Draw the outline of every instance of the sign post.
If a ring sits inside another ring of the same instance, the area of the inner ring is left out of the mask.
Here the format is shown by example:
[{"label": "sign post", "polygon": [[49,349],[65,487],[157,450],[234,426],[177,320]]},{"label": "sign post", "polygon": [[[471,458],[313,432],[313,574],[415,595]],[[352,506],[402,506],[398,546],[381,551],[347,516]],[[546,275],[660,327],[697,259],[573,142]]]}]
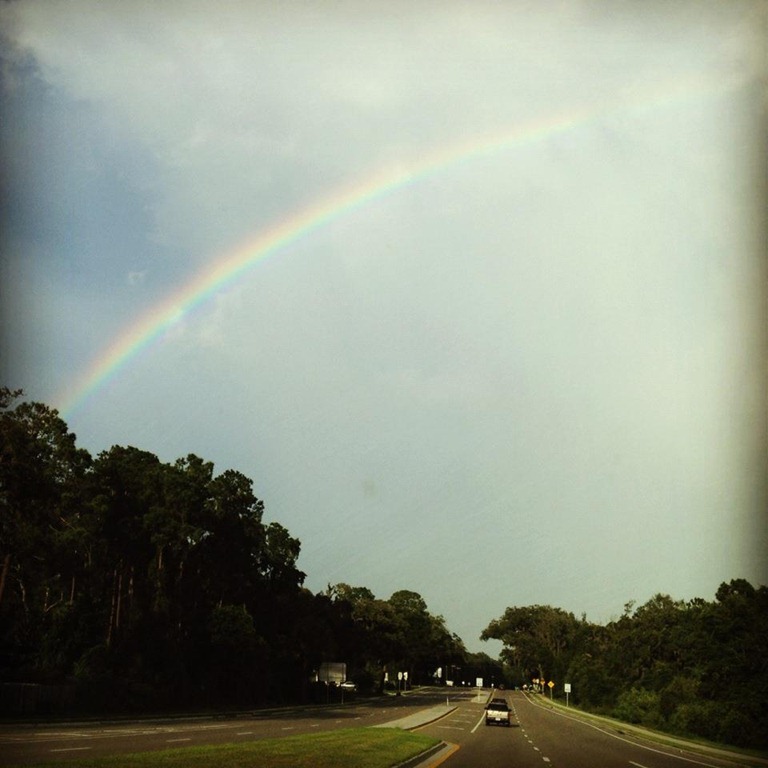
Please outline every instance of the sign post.
[{"label": "sign post", "polygon": [[571,691],[571,684],[569,683],[565,683],[564,686],[564,690],[566,694],[566,705],[568,708],[569,704],[569,695]]},{"label": "sign post", "polygon": [[553,699],[553,689],[555,685],[555,683],[554,682],[550,680],[547,684],[550,690],[550,697],[552,701]]}]

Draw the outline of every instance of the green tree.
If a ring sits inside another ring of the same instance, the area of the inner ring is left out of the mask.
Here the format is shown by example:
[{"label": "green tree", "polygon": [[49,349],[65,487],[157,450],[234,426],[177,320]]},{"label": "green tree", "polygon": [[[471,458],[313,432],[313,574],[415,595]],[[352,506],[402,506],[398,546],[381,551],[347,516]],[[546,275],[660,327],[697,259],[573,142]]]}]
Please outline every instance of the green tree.
[{"label": "green tree", "polygon": [[93,458],[77,444],[57,412],[39,403],[18,402],[21,392],[0,389],[0,652],[2,679],[77,679],[83,704],[102,711],[115,708],[263,703],[267,701],[292,701],[306,694],[310,673],[321,661],[349,659],[359,680],[381,681],[383,669],[409,669],[412,678],[428,679],[436,667],[464,658],[462,640],[449,632],[442,617],[432,615],[419,594],[404,589],[381,601],[368,588],[339,585],[318,596],[301,587],[305,576],[298,566],[301,544],[279,522],[263,523],[264,504],[255,496],[251,479],[231,469],[214,476],[213,465],[192,454],[169,465],[141,448],[115,446]]},{"label": "green tree", "polygon": [[497,639],[503,642],[501,657],[509,666],[526,668],[530,676],[562,681],[575,655],[579,653],[584,629],[572,613],[549,606],[534,605],[525,607],[508,607],[500,618],[490,622],[480,635],[482,640]]},{"label": "green tree", "polygon": [[58,634],[61,622],[57,618],[73,602],[76,579],[78,537],[73,532],[77,527],[79,490],[90,463],[90,454],[76,447],[75,437],[55,410],[36,402],[16,402],[24,393],[3,387],[0,391],[0,610],[3,628],[0,632],[5,675],[56,674],[57,658],[44,650],[55,646],[49,636]]},{"label": "green tree", "polygon": [[462,661],[466,652],[460,639],[448,631],[443,617],[429,612],[426,602],[419,593],[409,590],[400,590],[392,594],[388,602],[402,630],[402,645],[403,649],[401,657],[393,660],[401,666],[402,671],[409,671],[409,680],[423,683],[433,681],[437,669],[448,664],[456,664]]}]

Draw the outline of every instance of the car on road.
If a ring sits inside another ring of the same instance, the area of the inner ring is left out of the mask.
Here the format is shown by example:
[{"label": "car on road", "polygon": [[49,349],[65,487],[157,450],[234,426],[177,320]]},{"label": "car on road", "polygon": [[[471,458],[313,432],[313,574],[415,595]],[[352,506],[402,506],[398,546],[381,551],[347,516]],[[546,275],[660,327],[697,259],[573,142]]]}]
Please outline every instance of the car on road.
[{"label": "car on road", "polygon": [[343,691],[348,692],[356,692],[357,688],[356,684],[352,681],[346,680],[340,684],[339,688]]},{"label": "car on road", "polygon": [[510,709],[505,699],[495,698],[486,706],[485,717],[485,722],[486,726],[493,724],[500,724],[510,727]]}]

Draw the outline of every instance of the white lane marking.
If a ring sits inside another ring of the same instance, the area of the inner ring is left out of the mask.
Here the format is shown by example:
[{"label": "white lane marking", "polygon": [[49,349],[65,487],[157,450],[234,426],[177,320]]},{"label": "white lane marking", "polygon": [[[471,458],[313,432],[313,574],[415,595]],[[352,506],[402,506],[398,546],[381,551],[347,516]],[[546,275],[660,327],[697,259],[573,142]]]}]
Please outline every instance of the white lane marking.
[{"label": "white lane marking", "polygon": [[638,768],[645,768],[647,767],[643,765],[633,761],[629,761],[629,764],[637,767]]},{"label": "white lane marking", "polygon": [[180,738],[166,739],[167,744],[168,743],[183,742],[191,741],[191,737],[186,737],[184,738]]},{"label": "white lane marking", "polygon": [[471,729],[471,733],[475,733],[475,732],[482,722],[484,721],[485,717],[485,712],[483,712],[480,717],[480,718],[473,728]]},{"label": "white lane marking", "polygon": [[238,736],[242,736],[251,735],[253,734],[253,731],[247,731],[243,732],[239,732],[235,734]]},{"label": "white lane marking", "polygon": [[[552,714],[572,720],[594,729],[606,735],[636,747],[661,755],[708,768],[718,768],[717,765],[704,762],[661,750],[645,745],[638,741],[633,741],[613,733],[579,718],[568,715],[549,709],[547,711]],[[528,696],[526,699],[531,706],[538,706],[543,708],[542,705],[534,703]]]},{"label": "white lane marking", "polygon": [[71,747],[69,748],[54,748],[50,750],[50,752],[57,753],[75,751],[80,751],[89,750],[93,747]]},{"label": "white lane marking", "polygon": [[462,727],[452,726],[437,726],[437,729],[438,728],[446,730],[452,730],[465,731],[466,729]]}]

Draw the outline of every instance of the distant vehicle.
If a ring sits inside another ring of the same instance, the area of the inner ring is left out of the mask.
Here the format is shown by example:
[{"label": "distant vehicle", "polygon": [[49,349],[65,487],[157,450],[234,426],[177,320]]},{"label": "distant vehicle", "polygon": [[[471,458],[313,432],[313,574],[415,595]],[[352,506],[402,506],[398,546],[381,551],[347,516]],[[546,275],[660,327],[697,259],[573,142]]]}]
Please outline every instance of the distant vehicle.
[{"label": "distant vehicle", "polygon": [[486,707],[485,722],[486,726],[491,725],[492,723],[510,726],[510,711],[507,702],[502,699],[493,699]]},{"label": "distant vehicle", "polygon": [[346,680],[339,685],[339,688],[344,691],[351,692],[356,692],[357,688],[356,684],[352,681]]}]

